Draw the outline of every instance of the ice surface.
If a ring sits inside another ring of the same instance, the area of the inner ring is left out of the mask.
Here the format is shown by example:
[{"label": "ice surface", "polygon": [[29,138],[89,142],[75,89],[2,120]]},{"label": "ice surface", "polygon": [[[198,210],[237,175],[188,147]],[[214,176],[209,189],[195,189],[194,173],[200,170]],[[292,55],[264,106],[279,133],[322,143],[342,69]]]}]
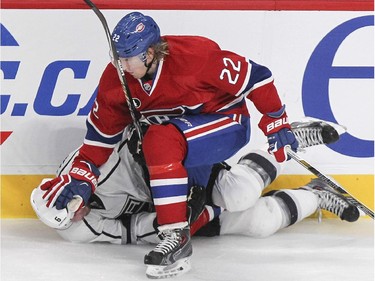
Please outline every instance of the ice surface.
[{"label": "ice surface", "polygon": [[[281,231],[269,238],[257,239],[241,236],[226,236],[211,238],[193,238],[192,270],[185,275],[167,280],[190,281],[205,280],[222,281],[374,281],[374,222],[366,217],[354,223],[348,223],[333,219],[325,219],[320,224],[315,220],[309,219]],[[37,220],[1,220],[1,281],[32,281],[36,280],[61,281],[95,281],[99,280],[112,281],[130,281],[147,280],[143,263],[143,256],[154,247],[150,245],[75,244],[64,241],[52,230]]]}]

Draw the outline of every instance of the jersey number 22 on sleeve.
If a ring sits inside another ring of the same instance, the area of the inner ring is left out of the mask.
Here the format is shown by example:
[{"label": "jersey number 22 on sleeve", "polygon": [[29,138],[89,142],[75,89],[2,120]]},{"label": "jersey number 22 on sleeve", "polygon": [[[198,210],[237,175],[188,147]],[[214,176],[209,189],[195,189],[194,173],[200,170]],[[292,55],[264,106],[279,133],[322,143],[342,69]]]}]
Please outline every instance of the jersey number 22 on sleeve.
[{"label": "jersey number 22 on sleeve", "polygon": [[[224,76],[226,76],[230,84],[236,84],[237,81],[239,77],[239,75],[241,64],[239,60],[237,65],[229,58],[223,58],[224,65],[227,67],[223,69],[220,75],[220,79],[223,80],[224,78]],[[228,68],[228,65],[229,66],[236,72],[238,72],[234,75]]]}]

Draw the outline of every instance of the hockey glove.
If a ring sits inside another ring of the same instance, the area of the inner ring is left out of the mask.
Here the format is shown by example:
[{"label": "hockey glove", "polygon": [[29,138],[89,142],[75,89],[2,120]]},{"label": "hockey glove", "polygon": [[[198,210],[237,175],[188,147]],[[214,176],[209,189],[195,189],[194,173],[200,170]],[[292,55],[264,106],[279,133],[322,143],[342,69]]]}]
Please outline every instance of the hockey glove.
[{"label": "hockey glove", "polygon": [[[138,134],[134,126],[129,130],[128,140],[128,144],[127,144],[129,152],[132,154],[133,158],[136,162],[142,166],[146,166],[145,162],[141,144],[140,145]],[[150,125],[144,122],[140,122],[142,133],[144,136],[146,132],[149,126]]]},{"label": "hockey glove", "polygon": [[51,207],[56,206],[57,211],[58,210],[66,208],[69,202],[75,197],[81,197],[83,201],[82,206],[87,204],[92,193],[94,193],[97,186],[97,183],[100,173],[97,167],[86,161],[80,160],[74,162],[69,174],[60,176],[41,185],[41,190],[46,191],[43,196],[43,199],[47,200],[46,207]]},{"label": "hockey glove", "polygon": [[267,113],[262,117],[258,126],[264,133],[267,137],[269,145],[268,152],[274,155],[277,161],[281,163],[285,161],[291,159],[287,154],[286,147],[290,147],[293,151],[296,151],[298,147],[298,142],[295,137],[292,131],[287,119],[287,115],[285,112],[285,105],[280,108],[277,112]]},{"label": "hockey glove", "polygon": [[204,187],[196,185],[195,185],[190,188],[189,194],[187,199],[188,213],[188,219],[190,224],[191,224],[196,221],[204,209],[206,201],[206,191]]},{"label": "hockey glove", "polygon": [[36,188],[32,192],[30,198],[31,205],[40,220],[48,226],[57,229],[66,229],[71,225],[76,214],[75,212],[79,209],[82,204],[82,200],[81,197],[76,197],[68,203],[66,208],[59,210],[55,207],[47,207],[48,199],[44,199],[43,196],[46,192],[41,189],[41,185],[52,179],[43,179],[42,183]]}]

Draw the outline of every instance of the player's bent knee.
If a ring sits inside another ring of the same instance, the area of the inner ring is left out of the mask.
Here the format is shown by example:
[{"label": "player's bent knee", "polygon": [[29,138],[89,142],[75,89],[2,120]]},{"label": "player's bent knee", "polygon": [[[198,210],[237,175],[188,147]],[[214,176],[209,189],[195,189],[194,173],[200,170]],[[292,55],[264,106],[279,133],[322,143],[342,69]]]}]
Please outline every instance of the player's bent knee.
[{"label": "player's bent knee", "polygon": [[272,235],[276,232],[281,229],[283,221],[283,215],[279,204],[275,198],[271,197],[261,197],[258,201],[252,208],[248,210],[251,214],[251,218],[249,221],[248,230],[252,237],[259,238],[263,238],[268,237]]},{"label": "player's bent knee", "polygon": [[272,155],[265,151],[256,149],[243,156],[239,161],[238,164],[247,166],[257,174],[259,179],[263,185],[263,188],[267,186],[275,180],[280,172],[281,166]]},{"label": "player's bent knee", "polygon": [[272,197],[261,197],[253,207],[241,212],[223,212],[220,216],[220,222],[221,226],[220,235],[233,234],[249,236],[255,238],[262,238],[267,237],[273,234],[281,228],[282,228],[283,216],[282,211],[276,199]]},{"label": "player's bent knee", "polygon": [[231,212],[243,211],[253,206],[260,197],[263,186],[259,182],[256,175],[244,165],[235,165],[229,170],[222,170],[219,174],[214,188],[212,194],[213,203]]},{"label": "player's bent knee", "polygon": [[280,172],[280,166],[274,158],[266,152],[261,150],[254,150],[242,157],[237,164],[232,166],[230,170],[221,170],[216,180],[212,195],[213,203],[231,212],[236,212],[245,210],[253,206],[261,195],[264,188],[274,181]]},{"label": "player's bent knee", "polygon": [[172,124],[166,125],[151,125],[147,131],[143,141],[143,150],[147,165],[158,165],[172,163],[184,160],[187,150],[187,144],[185,139],[181,132]]}]

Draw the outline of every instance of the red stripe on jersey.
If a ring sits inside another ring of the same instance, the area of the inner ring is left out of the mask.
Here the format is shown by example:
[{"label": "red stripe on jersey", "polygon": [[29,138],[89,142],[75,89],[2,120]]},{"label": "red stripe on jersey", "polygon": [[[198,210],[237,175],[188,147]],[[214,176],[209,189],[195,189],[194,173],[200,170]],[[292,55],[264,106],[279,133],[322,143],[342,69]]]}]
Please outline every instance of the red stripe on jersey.
[{"label": "red stripe on jersey", "polygon": [[241,124],[242,116],[242,114],[233,114],[233,120],[240,124]]},{"label": "red stripe on jersey", "polygon": [[184,133],[187,139],[189,139],[200,136],[201,135],[206,135],[213,132],[214,131],[220,130],[220,128],[225,128],[229,126],[227,125],[234,122],[230,119],[226,117],[223,118],[218,120],[214,122],[209,123],[202,126],[199,126],[195,128],[184,131]]}]

